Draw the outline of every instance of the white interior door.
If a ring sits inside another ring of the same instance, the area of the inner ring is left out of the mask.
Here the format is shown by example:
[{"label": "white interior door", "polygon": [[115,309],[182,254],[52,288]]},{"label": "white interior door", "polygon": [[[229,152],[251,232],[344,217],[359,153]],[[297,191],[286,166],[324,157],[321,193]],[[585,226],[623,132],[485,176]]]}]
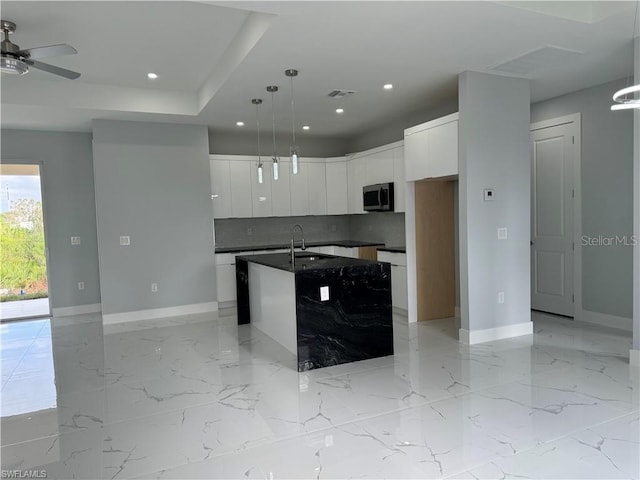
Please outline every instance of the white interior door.
[{"label": "white interior door", "polygon": [[532,222],[531,267],[532,309],[573,317],[574,313],[574,236],[573,227],[574,165],[576,154],[574,123],[568,123],[532,131],[532,187],[531,192]]}]

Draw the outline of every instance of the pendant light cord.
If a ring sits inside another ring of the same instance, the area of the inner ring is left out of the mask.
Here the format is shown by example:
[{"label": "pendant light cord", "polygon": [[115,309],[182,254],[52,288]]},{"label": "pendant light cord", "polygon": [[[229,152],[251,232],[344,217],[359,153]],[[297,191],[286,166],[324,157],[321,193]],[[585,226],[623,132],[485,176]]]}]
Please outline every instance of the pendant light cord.
[{"label": "pendant light cord", "polygon": [[259,103],[256,102],[256,114],[257,134],[257,138],[258,160],[258,167],[262,166],[261,155],[260,133],[259,111]]},{"label": "pendant light cord", "polygon": [[292,124],[292,134],[293,144],[294,148],[296,146],[295,129],[295,112],[294,103],[293,82],[293,76],[290,76],[291,86],[291,91],[290,89],[291,97],[291,102]]},{"label": "pendant light cord", "polygon": [[274,99],[274,93],[272,90],[271,94],[272,104],[272,124],[273,146],[273,159],[275,160],[277,159],[276,138],[275,120]]}]

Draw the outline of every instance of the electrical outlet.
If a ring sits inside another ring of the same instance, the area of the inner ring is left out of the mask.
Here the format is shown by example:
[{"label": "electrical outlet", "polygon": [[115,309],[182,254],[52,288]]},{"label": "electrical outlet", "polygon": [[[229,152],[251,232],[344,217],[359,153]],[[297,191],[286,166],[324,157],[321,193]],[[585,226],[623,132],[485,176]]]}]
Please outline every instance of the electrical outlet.
[{"label": "electrical outlet", "polygon": [[81,282],[78,282],[78,290],[84,290],[85,288],[85,283],[83,281],[79,281]]},{"label": "electrical outlet", "polygon": [[505,227],[501,227],[497,229],[497,238],[500,240],[506,240],[508,237],[507,228]]},{"label": "electrical outlet", "polygon": [[503,292],[498,292],[498,303],[500,304],[504,304],[505,302],[505,293]]},{"label": "electrical outlet", "polygon": [[253,234],[253,229],[251,228],[247,228],[247,234],[248,236],[252,236]]},{"label": "electrical outlet", "polygon": [[80,236],[72,236],[71,238],[70,236],[71,244],[72,245],[79,245],[81,244],[81,240]]},{"label": "electrical outlet", "polygon": [[120,236],[120,245],[123,246],[129,246],[130,244],[130,237],[128,236]]},{"label": "electrical outlet", "polygon": [[488,189],[484,189],[484,201],[493,201],[494,197],[494,190],[491,188],[486,188]]},{"label": "electrical outlet", "polygon": [[151,286],[151,292],[155,293],[158,292],[158,284],[156,283],[152,283]]}]

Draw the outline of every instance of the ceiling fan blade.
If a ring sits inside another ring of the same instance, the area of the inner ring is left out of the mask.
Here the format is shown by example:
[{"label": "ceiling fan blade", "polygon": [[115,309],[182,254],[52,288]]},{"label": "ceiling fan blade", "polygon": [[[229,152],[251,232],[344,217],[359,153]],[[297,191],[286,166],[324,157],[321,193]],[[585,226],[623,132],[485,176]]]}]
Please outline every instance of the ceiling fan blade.
[{"label": "ceiling fan blade", "polygon": [[77,50],[69,45],[65,44],[56,44],[58,45],[53,45],[21,50],[19,54],[32,59],[36,59],[57,56],[76,54]]},{"label": "ceiling fan blade", "polygon": [[25,63],[26,63],[34,68],[41,70],[60,76],[70,79],[75,79],[80,77],[80,73],[65,69],[45,63],[36,61],[29,59],[25,59]]}]

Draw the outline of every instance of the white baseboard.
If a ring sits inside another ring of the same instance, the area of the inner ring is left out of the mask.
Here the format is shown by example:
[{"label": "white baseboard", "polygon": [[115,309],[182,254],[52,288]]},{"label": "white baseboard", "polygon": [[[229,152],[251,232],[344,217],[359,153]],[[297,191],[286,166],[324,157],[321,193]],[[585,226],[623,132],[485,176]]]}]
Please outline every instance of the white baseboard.
[{"label": "white baseboard", "polygon": [[464,344],[475,344],[526,335],[533,334],[533,323],[529,321],[517,324],[494,328],[479,330],[474,330],[470,331],[462,328],[459,331],[459,341]]},{"label": "white baseboard", "polygon": [[408,314],[408,310],[400,307],[395,307],[395,305],[392,309],[393,313],[399,314],[400,315],[407,316]]},{"label": "white baseboard", "polygon": [[636,350],[632,349],[630,351],[630,362],[629,360],[630,366],[631,366],[640,368],[640,350]]},{"label": "white baseboard", "polygon": [[169,317],[205,313],[218,311],[218,302],[208,302],[206,303],[194,304],[163,308],[142,310],[120,313],[103,315],[103,325],[113,324]]},{"label": "white baseboard", "polygon": [[454,314],[455,318],[461,318],[461,311],[459,306],[455,306],[454,309]]},{"label": "white baseboard", "polygon": [[218,308],[221,309],[232,308],[237,307],[237,301],[233,300],[232,301],[228,301],[218,302]]},{"label": "white baseboard", "polygon": [[629,318],[611,315],[585,310],[583,310],[580,320],[582,322],[628,331],[633,331],[633,320]]},{"label": "white baseboard", "polygon": [[56,308],[52,308],[52,313],[53,317],[62,317],[88,314],[99,313],[101,312],[101,304],[90,304],[67,307]]}]

